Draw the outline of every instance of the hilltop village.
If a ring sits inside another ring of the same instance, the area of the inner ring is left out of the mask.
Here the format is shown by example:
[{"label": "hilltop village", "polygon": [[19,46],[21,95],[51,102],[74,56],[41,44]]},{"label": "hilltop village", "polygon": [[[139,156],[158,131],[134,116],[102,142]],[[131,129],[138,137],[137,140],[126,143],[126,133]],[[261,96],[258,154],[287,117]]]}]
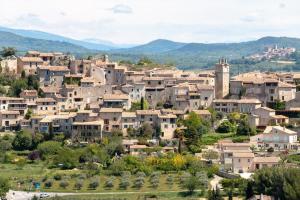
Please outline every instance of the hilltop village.
[{"label": "hilltop village", "polygon": [[28,51],[23,57],[9,57],[1,61],[2,74],[8,74],[16,76],[21,79],[29,76],[36,77],[38,88],[34,89],[23,89],[10,95],[6,94],[0,97],[0,122],[2,131],[16,133],[26,131],[34,135],[38,133],[47,136],[61,135],[70,145],[78,144],[83,145],[101,143],[106,137],[117,136],[122,138],[122,154],[115,155],[150,156],[188,151],[201,160],[218,164],[220,172],[225,176],[233,176],[240,175],[246,178],[248,173],[252,173],[259,169],[277,166],[284,161],[283,152],[288,156],[296,152],[299,148],[298,136],[299,132],[300,100],[300,92],[297,92],[300,84],[300,73],[262,72],[255,71],[230,77],[230,65],[226,59],[222,58],[215,63],[214,70],[196,72],[179,70],[175,68],[158,68],[135,70],[117,63],[111,62],[108,57],[84,59],[79,60],[72,56],[61,53],[46,53],[35,51]]}]

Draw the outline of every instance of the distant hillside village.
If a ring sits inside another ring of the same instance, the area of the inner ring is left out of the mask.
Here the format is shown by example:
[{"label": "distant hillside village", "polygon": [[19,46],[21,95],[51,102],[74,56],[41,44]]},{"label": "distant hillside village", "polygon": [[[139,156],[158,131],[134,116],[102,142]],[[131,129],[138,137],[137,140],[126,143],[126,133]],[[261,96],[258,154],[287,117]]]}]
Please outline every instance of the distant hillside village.
[{"label": "distant hillside village", "polygon": [[[39,87],[35,89],[22,88],[19,92],[4,95],[0,97],[0,122],[2,131],[12,131],[27,130],[32,133],[53,134],[61,133],[73,143],[92,143],[100,141],[104,137],[116,133],[123,136],[123,144],[125,151],[129,154],[137,156],[146,154],[162,141],[166,142],[159,151],[164,152],[180,152],[180,147],[169,141],[188,140],[178,136],[181,131],[185,132],[185,138],[192,134],[186,121],[195,115],[198,119],[208,123],[207,127],[213,132],[230,132],[234,130],[248,137],[245,141],[234,141],[229,138],[218,140],[207,149],[200,151],[194,150],[197,156],[210,149],[219,154],[217,162],[221,164],[223,170],[234,173],[251,172],[264,167],[277,166],[281,159],[279,155],[271,152],[294,151],[299,150],[298,133],[300,110],[300,92],[296,92],[300,84],[300,73],[272,73],[252,72],[230,77],[230,66],[226,59],[222,58],[215,64],[215,70],[196,72],[171,69],[164,69],[156,68],[144,70],[134,71],[129,68],[110,61],[107,55],[100,59],[78,60],[72,56],[61,53],[46,53],[35,51],[28,51],[23,57],[5,57],[1,62],[2,75],[16,76],[21,79],[29,76],[37,78]],[[263,56],[269,58],[278,54],[282,55],[294,51],[294,49],[276,49],[268,49],[268,54]],[[135,135],[150,134],[148,142],[141,144]],[[239,119],[234,119],[233,114],[239,115]]]},{"label": "distant hillside village", "polygon": [[261,53],[255,54],[252,55],[247,57],[248,59],[260,61],[264,60],[279,59],[288,59],[290,55],[296,52],[296,48],[290,47],[286,47],[278,48],[278,46],[276,45],[273,47],[265,47],[265,51]]}]

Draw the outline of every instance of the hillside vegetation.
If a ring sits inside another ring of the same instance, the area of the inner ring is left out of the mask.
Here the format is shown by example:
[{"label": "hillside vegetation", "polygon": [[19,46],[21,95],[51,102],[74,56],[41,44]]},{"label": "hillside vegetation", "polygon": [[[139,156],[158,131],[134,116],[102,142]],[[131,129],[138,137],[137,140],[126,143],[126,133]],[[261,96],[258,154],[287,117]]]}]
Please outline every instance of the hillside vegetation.
[{"label": "hillside vegetation", "polygon": [[35,50],[47,52],[52,52],[50,51],[57,52],[69,52],[75,54],[92,54],[97,52],[98,51],[88,49],[81,46],[76,45],[65,42],[52,41],[48,40],[37,39],[25,37],[20,36],[12,33],[0,31],[0,48],[8,46],[16,48],[18,51],[18,53],[23,53],[29,50]]}]

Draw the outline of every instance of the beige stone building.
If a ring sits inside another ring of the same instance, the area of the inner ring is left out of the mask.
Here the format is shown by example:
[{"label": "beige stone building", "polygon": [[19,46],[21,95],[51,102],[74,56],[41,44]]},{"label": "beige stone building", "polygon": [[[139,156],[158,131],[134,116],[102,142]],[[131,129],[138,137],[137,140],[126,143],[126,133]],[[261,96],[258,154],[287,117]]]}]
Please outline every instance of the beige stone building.
[{"label": "beige stone building", "polygon": [[121,108],[101,108],[100,111],[99,115],[101,119],[103,119],[104,124],[103,129],[106,132],[110,132],[115,129],[120,130],[122,130],[122,115],[123,109]]},{"label": "beige stone building", "polygon": [[20,124],[20,120],[23,118],[20,115],[19,111],[15,111],[3,110],[4,111],[0,111],[0,118],[1,126],[1,130],[8,130],[13,131],[11,130],[16,130]]},{"label": "beige stone building", "polygon": [[136,113],[134,112],[124,112],[123,110],[121,118],[122,129],[124,136],[127,136],[127,129],[130,128],[135,129],[139,128],[139,124],[137,120]]},{"label": "beige stone building", "polygon": [[54,115],[58,113],[57,103],[55,99],[51,98],[39,98],[37,99],[36,100],[36,104],[37,106],[35,111],[34,109],[34,113],[38,115]]},{"label": "beige stone building", "polygon": [[176,122],[177,116],[172,114],[163,114],[158,116],[160,129],[161,133],[160,134],[160,138],[164,140],[170,140],[174,138],[175,137],[174,133],[177,127]]},{"label": "beige stone building", "polygon": [[37,74],[38,74],[41,86],[51,86],[60,87],[63,85],[64,77],[65,75],[70,73],[70,71],[67,66],[42,66],[37,68]]},{"label": "beige stone building", "polygon": [[250,113],[254,110],[260,107],[261,107],[261,101],[260,101],[257,99],[215,99],[213,102],[213,108],[217,111],[225,112],[226,113],[235,112],[246,113]]},{"label": "beige stone building", "polygon": [[5,72],[3,73],[10,74],[16,74],[17,72],[17,58],[14,56],[10,57],[4,59],[0,61],[0,65],[2,69],[2,73]]},{"label": "beige stone building", "polygon": [[0,97],[0,111],[19,111],[20,115],[24,116],[24,115],[27,111],[27,104],[24,98],[8,97]]},{"label": "beige stone building", "polygon": [[26,100],[24,101],[27,103],[28,107],[32,105],[36,105],[36,102],[35,104],[37,97],[38,99],[38,92],[35,90],[24,90],[20,93],[20,97]]},{"label": "beige stone building", "polygon": [[249,117],[250,126],[254,127],[258,126],[262,126],[275,125],[285,124],[289,123],[289,118],[285,116],[281,115],[276,115],[275,110],[272,109],[267,107],[261,107],[252,111],[250,116]]},{"label": "beige stone building", "polygon": [[32,74],[36,74],[37,72],[37,68],[43,66],[44,63],[42,59],[38,57],[18,57],[17,62],[17,73],[20,74],[23,72],[21,71],[25,71],[26,76],[27,75]]},{"label": "beige stone building", "polygon": [[296,86],[293,84],[287,82],[283,82],[283,80],[287,81],[287,79],[284,79],[279,76],[272,74],[267,74],[255,72],[250,72],[233,77],[230,83],[231,85],[230,90],[230,94],[233,96],[252,98],[254,97],[259,99],[265,106],[276,101],[281,101],[285,102],[294,99],[296,96]]},{"label": "beige stone building", "polygon": [[77,122],[73,122],[72,127],[72,140],[75,141],[79,142],[81,141],[88,142],[92,142],[99,141],[102,137],[102,132],[103,122],[102,120],[98,120],[96,121]]},{"label": "beige stone building", "polygon": [[122,108],[126,110],[129,110],[131,107],[131,100],[128,94],[104,94],[103,99],[103,107],[112,108]]}]

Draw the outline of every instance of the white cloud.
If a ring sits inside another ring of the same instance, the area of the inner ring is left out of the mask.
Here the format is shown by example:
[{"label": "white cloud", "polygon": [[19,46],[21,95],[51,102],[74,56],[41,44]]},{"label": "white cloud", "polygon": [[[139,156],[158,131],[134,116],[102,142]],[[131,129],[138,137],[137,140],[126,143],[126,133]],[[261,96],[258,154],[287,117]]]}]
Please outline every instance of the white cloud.
[{"label": "white cloud", "polygon": [[286,6],[286,4],[282,3],[280,3],[279,6],[281,8],[285,8]]},{"label": "white cloud", "polygon": [[131,7],[127,5],[121,4],[117,4],[119,5],[116,5],[109,9],[110,11],[111,9],[114,13],[129,14],[133,12],[133,11]]}]

